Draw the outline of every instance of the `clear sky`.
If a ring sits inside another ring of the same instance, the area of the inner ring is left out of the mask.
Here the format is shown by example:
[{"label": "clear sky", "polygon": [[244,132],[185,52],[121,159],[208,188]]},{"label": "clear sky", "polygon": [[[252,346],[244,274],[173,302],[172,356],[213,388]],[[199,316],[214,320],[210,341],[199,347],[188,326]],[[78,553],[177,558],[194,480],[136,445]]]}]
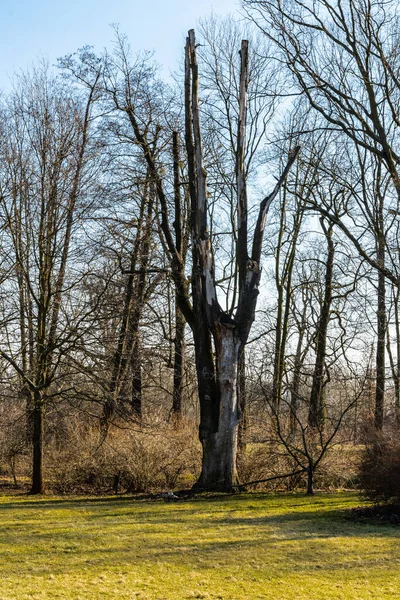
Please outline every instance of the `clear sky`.
[{"label": "clear sky", "polygon": [[155,50],[155,59],[168,70],[175,70],[187,30],[196,26],[197,19],[204,17],[213,12],[219,15],[236,14],[241,0],[129,0],[0,0],[0,21],[1,25],[0,46],[0,89],[8,89],[10,85],[10,77],[16,71],[27,68],[40,56],[48,58],[51,64],[56,62],[57,57],[70,53],[85,45],[92,45],[99,52],[105,47],[109,47],[113,36],[110,24],[119,24],[121,32],[127,34],[133,50]]}]

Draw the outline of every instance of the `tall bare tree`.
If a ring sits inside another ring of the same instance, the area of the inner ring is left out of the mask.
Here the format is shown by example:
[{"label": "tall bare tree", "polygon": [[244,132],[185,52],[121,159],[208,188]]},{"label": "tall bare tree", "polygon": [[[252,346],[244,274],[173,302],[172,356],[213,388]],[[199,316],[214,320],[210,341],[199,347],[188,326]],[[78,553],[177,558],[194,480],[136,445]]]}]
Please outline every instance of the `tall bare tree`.
[{"label": "tall bare tree", "polygon": [[140,126],[140,107],[136,105],[130,86],[130,70],[125,67],[123,85],[114,90],[113,95],[116,105],[124,110],[131,124],[137,143],[141,149],[153,178],[161,208],[161,228],[171,260],[172,275],[176,286],[179,305],[193,333],[200,404],[200,438],[203,448],[202,471],[196,487],[203,489],[231,490],[236,481],[236,462],[238,427],[240,419],[238,400],[238,364],[254,320],[261,272],[261,252],[267,213],[272,202],[277,195],[299,151],[297,147],[292,149],[288,161],[273,190],[260,204],[250,248],[249,242],[246,176],[244,159],[246,143],[248,68],[248,43],[244,41],[241,48],[240,88],[236,164],[237,213],[236,236],[236,261],[238,273],[238,293],[237,304],[232,315],[222,309],[219,302],[216,281],[214,255],[209,229],[209,199],[200,122],[199,97],[199,77],[195,35],[192,29],[187,38],[185,53],[185,139],[191,212],[192,267],[190,292],[182,258],[171,230],[169,215],[171,202],[149,139],[149,131]]},{"label": "tall bare tree", "polygon": [[[19,376],[30,414],[33,453],[31,494],[42,493],[44,489],[43,474],[44,425],[46,404],[63,386],[57,379],[62,364],[88,325],[92,308],[74,292],[87,271],[83,261],[91,262],[88,254],[84,260],[77,224],[89,209],[92,202],[87,188],[93,175],[92,160],[97,151],[91,141],[92,111],[97,95],[98,71],[81,99],[63,84],[50,76],[45,66],[41,66],[30,75],[23,76],[3,109],[7,122],[0,155],[1,167],[0,199],[1,215],[8,242],[9,262],[16,276],[9,280],[6,290],[10,299],[5,308],[8,314],[8,328],[1,334],[0,355]],[[12,297],[16,291],[17,307],[13,313],[14,301]],[[70,261],[73,255],[75,264],[73,269]]]}]

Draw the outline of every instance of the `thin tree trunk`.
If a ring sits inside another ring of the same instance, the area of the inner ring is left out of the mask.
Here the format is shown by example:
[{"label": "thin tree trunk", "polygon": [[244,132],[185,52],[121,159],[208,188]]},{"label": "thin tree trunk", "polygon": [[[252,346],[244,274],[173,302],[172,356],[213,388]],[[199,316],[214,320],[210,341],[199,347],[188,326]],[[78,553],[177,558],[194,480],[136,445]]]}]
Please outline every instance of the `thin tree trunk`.
[{"label": "thin tree trunk", "polygon": [[14,487],[17,488],[18,486],[18,482],[16,474],[16,455],[12,455],[10,458],[10,464]]},{"label": "thin tree trunk", "polygon": [[139,224],[135,242],[130,259],[130,270],[127,275],[121,323],[118,337],[117,346],[113,355],[111,379],[109,385],[109,395],[103,408],[102,425],[106,427],[110,419],[115,412],[119,402],[119,398],[123,383],[125,381],[127,368],[132,359],[131,355],[133,343],[129,336],[131,325],[132,313],[133,305],[136,299],[134,295],[135,279],[139,249],[139,240],[141,236],[144,216],[145,202],[142,202],[140,209]]},{"label": "thin tree trunk", "polygon": [[375,403],[375,428],[379,431],[383,429],[385,396],[385,381],[386,377],[385,368],[385,358],[386,360],[385,348],[387,323],[386,320],[386,280],[383,271],[385,267],[386,257],[386,251],[384,201],[385,197],[380,185],[380,164],[379,162],[377,176],[376,205],[376,223],[377,227],[376,236],[376,259],[378,264],[382,270],[378,270],[377,309],[377,337],[376,360],[376,380]]},{"label": "thin tree trunk", "polygon": [[[378,287],[377,294],[378,298],[377,315],[377,337],[376,360],[376,381],[375,404],[375,429],[382,430],[383,426],[385,391],[385,351],[386,329],[386,281],[385,276],[380,270],[378,273]],[[379,235],[378,244],[378,254],[377,259],[380,264],[384,265],[385,259],[385,241],[383,237]]]},{"label": "thin tree trunk", "polygon": [[[150,244],[155,196],[153,187],[149,184],[150,178],[148,171],[140,209],[137,232],[130,258],[130,267],[127,276],[122,316],[117,345],[114,353],[111,379],[109,385],[109,396],[104,406],[101,424],[106,433],[109,421],[118,408],[126,409],[140,419],[142,411],[142,390],[139,328],[145,301],[156,284],[157,279],[149,286],[147,270],[150,256]],[[128,406],[125,400],[124,386],[126,389],[129,366],[131,366],[131,386],[129,404]]]},{"label": "thin tree trunk", "polygon": [[313,467],[310,465],[307,470],[307,495],[314,495],[314,474]]},{"label": "thin tree trunk", "polygon": [[308,294],[306,289],[303,296],[304,302],[303,311],[301,316],[301,320],[299,324],[298,339],[296,349],[292,382],[290,412],[290,433],[295,433],[297,426],[297,414],[299,402],[299,396],[301,381],[301,370],[303,363],[303,341],[306,329],[307,311],[307,300]]},{"label": "thin tree trunk", "polygon": [[239,408],[239,419],[238,446],[238,457],[240,461],[246,455],[247,441],[248,411],[246,391],[246,360],[245,349],[243,349],[239,356],[238,371],[238,394],[239,398],[238,402]]},{"label": "thin tree trunk", "polygon": [[133,347],[131,362],[131,366],[132,386],[131,391],[130,406],[129,406],[131,414],[140,422],[142,418],[142,361],[140,344],[139,331],[137,331],[135,335],[135,339]]},{"label": "thin tree trunk", "polygon": [[395,293],[395,298],[394,302],[395,306],[395,319],[396,341],[396,349],[397,353],[396,360],[396,368],[394,373],[395,391],[395,407],[396,423],[399,428],[400,424],[400,319],[399,310],[400,290],[397,286]]},{"label": "thin tree trunk", "polygon": [[174,351],[174,365],[173,388],[173,396],[172,411],[175,420],[179,421],[182,416],[183,395],[184,383],[184,370],[185,348],[185,327],[186,323],[183,315],[176,301],[175,316],[175,328]]},{"label": "thin tree trunk", "polygon": [[[175,323],[174,356],[173,395],[172,410],[173,416],[176,423],[180,421],[182,416],[183,400],[184,378],[185,348],[185,329],[186,321],[184,315],[179,306],[179,294],[175,290]],[[186,228],[183,226],[180,170],[180,151],[179,136],[176,130],[173,134],[173,160],[174,182],[174,197],[175,217],[174,224],[176,249],[181,257],[183,265],[185,264],[187,255],[190,228],[186,223]],[[185,194],[185,208],[187,208],[190,199]]]},{"label": "thin tree trunk", "polygon": [[286,225],[286,190],[283,193],[284,198],[281,210],[281,216],[280,229],[275,267],[275,279],[278,296],[275,342],[274,372],[273,377],[273,405],[275,410],[279,410],[282,396],[283,376],[284,378],[286,349],[288,334],[290,315],[290,309],[292,294],[292,279],[298,240],[304,212],[304,208],[302,204],[298,204],[292,228],[292,237],[287,257],[280,273],[281,266],[280,263],[281,251]]},{"label": "thin tree trunk", "polygon": [[325,275],[325,282],[324,299],[318,324],[316,336],[316,356],[311,389],[308,422],[311,427],[320,427],[324,425],[325,421],[324,380],[326,352],[327,335],[330,318],[330,311],[332,299],[332,288],[334,257],[334,244],[332,238],[332,225],[327,229],[321,217],[321,224],[324,231],[328,247],[328,252]]}]

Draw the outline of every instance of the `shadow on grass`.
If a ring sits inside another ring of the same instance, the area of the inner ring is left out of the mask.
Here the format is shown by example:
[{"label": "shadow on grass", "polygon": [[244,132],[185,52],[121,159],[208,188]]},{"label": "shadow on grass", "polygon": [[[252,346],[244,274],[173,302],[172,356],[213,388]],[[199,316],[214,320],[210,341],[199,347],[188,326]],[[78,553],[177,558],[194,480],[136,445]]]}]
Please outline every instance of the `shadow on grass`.
[{"label": "shadow on grass", "polygon": [[[344,518],[343,506],[354,504],[354,497],[307,498],[299,495],[273,496],[259,494],[239,497],[201,498],[175,504],[139,502],[129,496],[93,498],[20,499],[0,503],[0,510],[5,509],[10,522],[0,527],[4,565],[2,572],[39,575],[77,573],[83,570],[153,569],[155,565],[171,568],[186,568],[206,571],[218,567],[245,572],[256,562],[264,571],[285,574],[291,569],[299,572],[323,570],[330,574],[339,569],[349,569],[357,565],[359,549],[353,550],[353,541],[359,539],[354,545],[368,554],[370,545],[368,540],[400,538],[400,531],[389,527],[371,527],[350,522]],[[373,567],[388,548],[383,542],[381,551],[375,551],[364,557],[363,568]],[[53,510],[72,511],[65,515],[56,514]],[[27,510],[28,523],[24,523],[23,510]],[[345,543],[336,540],[345,537],[349,540]],[[79,512],[86,507],[88,512]]]},{"label": "shadow on grass", "polygon": [[81,505],[104,505],[109,504],[113,506],[117,503],[133,502],[133,498],[128,496],[93,497],[62,498],[58,497],[53,498],[49,497],[37,496],[31,500],[32,496],[26,495],[20,495],[13,501],[0,502],[0,511],[4,509],[7,510],[27,509],[54,508],[60,509],[60,507],[71,508]]},{"label": "shadow on grass", "polygon": [[[38,495],[32,496],[27,493],[21,493],[12,496],[13,500],[6,494],[0,494],[0,508],[16,508],[22,506],[26,508],[35,508],[39,506],[50,507],[58,505],[72,506],[82,504],[109,504],[129,502],[133,505],[153,504],[164,505],[171,507],[186,505],[191,503],[212,504],[223,502],[225,504],[232,502],[242,504],[258,502],[266,502],[283,510],[286,503],[291,502],[293,507],[300,507],[304,505],[326,505],[327,500],[338,497],[341,503],[346,502],[354,503],[354,497],[348,497],[342,498],[334,494],[309,496],[303,493],[283,494],[259,493],[233,494],[212,494],[208,495],[202,494],[194,495],[189,498],[184,498],[176,503],[169,503],[162,500],[161,495],[134,495],[124,494],[105,496],[45,496]],[[7,501],[1,502],[1,496],[8,497]],[[250,508],[259,508],[254,506]]]},{"label": "shadow on grass", "polygon": [[[344,534],[348,536],[359,536],[363,528],[369,530],[368,525],[351,522],[347,518],[347,510],[343,508],[344,504],[354,505],[354,497],[337,497],[340,507],[329,507],[328,502],[336,497],[309,497],[302,495],[285,495],[279,496],[258,494],[243,496],[238,495],[214,498],[200,497],[172,504],[129,496],[61,498],[47,498],[39,497],[29,500],[22,496],[14,501],[0,502],[0,511],[15,511],[17,516],[20,512],[41,510],[40,521],[46,523],[47,515],[51,515],[52,511],[81,509],[87,507],[89,511],[97,506],[101,509],[97,512],[79,513],[77,518],[82,520],[82,525],[90,523],[103,521],[102,530],[112,529],[115,525],[129,523],[133,525],[143,525],[147,523],[152,527],[165,524],[178,526],[183,524],[194,529],[211,530],[218,526],[224,526],[242,529],[257,527],[295,527],[299,534],[305,530],[308,539],[313,535],[319,537],[338,537]],[[384,532],[371,525],[377,535]],[[63,516],[67,522],[71,517]],[[313,508],[304,511],[311,504]],[[257,514],[251,515],[254,510]]]},{"label": "shadow on grass", "polygon": [[[158,525],[183,525],[196,529],[200,527],[205,530],[211,530],[217,526],[229,526],[241,529],[250,527],[295,525],[300,530],[306,529],[309,534],[323,536],[322,530],[326,527],[331,530],[334,523],[343,525],[350,535],[354,523],[346,522],[343,505],[354,505],[354,497],[334,497],[320,496],[308,497],[304,495],[281,495],[253,494],[251,495],[235,495],[212,497],[196,497],[176,503],[166,503],[161,500],[151,501],[147,498],[127,496],[59,498],[38,497],[32,498],[23,496],[0,503],[0,511],[11,511],[17,514],[27,513],[27,520],[31,512],[40,511],[40,521],[45,523],[47,519],[52,519],[51,514],[61,510],[72,511],[86,508],[88,512],[82,517],[85,523],[103,522],[102,528],[113,527],[113,520],[122,523]],[[331,502],[340,504],[340,508],[328,506]],[[66,515],[62,517],[68,521],[71,517]],[[340,535],[337,531],[334,535]]]},{"label": "shadow on grass", "polygon": [[[96,571],[169,567],[202,571],[230,568],[238,572],[252,570],[255,561],[258,566],[267,571],[272,569],[274,576],[282,577],[289,572],[324,572],[329,574],[359,566],[359,549],[353,550],[351,538],[357,538],[364,544],[363,548],[368,554],[369,548],[365,544],[372,534],[375,545],[377,538],[396,537],[393,531],[368,532],[359,527],[349,527],[339,532],[332,531],[332,520],[326,520],[324,530],[311,520],[313,512],[306,512],[303,520],[296,524],[296,515],[292,513],[275,518],[234,519],[228,523],[220,520],[226,527],[218,530],[221,540],[203,539],[209,536],[203,525],[199,536],[194,528],[182,536],[169,537],[163,529],[164,520],[159,522],[160,527],[149,531],[143,530],[135,533],[127,530],[122,545],[120,537],[113,537],[112,524],[102,523],[101,536],[80,530],[73,535],[69,532],[61,537],[54,532],[38,536],[46,551],[51,553],[52,563],[48,563],[39,555],[35,557],[36,565],[19,564],[20,574],[31,573],[33,568],[35,575],[44,576],[50,572],[57,575],[80,571],[89,567]],[[391,557],[383,546],[380,551],[373,550],[370,555],[363,557],[362,569],[374,568],[383,556],[386,562]],[[344,545],[334,541],[336,537],[350,539],[349,545]],[[174,520],[173,524],[179,529],[179,520]],[[306,529],[298,528],[306,523]],[[272,523],[279,527],[269,528]],[[90,547],[84,546],[87,542],[91,543]],[[35,545],[35,538],[29,541]],[[230,534],[235,539],[227,539]]]},{"label": "shadow on grass", "polygon": [[[372,534],[376,537],[400,537],[400,531],[389,525],[376,525],[369,523],[356,523],[348,519],[349,510],[345,505],[354,506],[354,496],[319,496],[254,494],[241,496],[198,497],[176,503],[166,503],[161,500],[153,501],[139,497],[126,496],[59,498],[37,497],[33,500],[23,495],[17,499],[0,502],[0,511],[14,512],[20,531],[24,526],[24,512],[28,521],[35,511],[40,511],[37,521],[43,529],[40,534],[42,539],[46,537],[50,539],[55,535],[51,530],[55,522],[61,527],[63,522],[68,529],[72,519],[90,534],[96,526],[104,537],[112,536],[114,528],[123,526],[134,530],[132,535],[138,535],[138,527],[150,534],[159,533],[165,527],[164,535],[169,536],[173,528],[191,530],[196,534],[199,530],[207,534],[217,527],[234,529],[240,534],[254,528],[278,531],[292,541],[341,537],[364,537]],[[65,510],[72,513],[58,516],[57,512]],[[78,515],[74,515],[74,509],[78,509]]]}]

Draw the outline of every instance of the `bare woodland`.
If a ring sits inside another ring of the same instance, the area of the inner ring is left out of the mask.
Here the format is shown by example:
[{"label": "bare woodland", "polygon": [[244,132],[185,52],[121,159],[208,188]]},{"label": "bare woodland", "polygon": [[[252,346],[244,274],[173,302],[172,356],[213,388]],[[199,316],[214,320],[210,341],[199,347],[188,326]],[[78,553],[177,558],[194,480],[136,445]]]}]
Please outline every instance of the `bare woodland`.
[{"label": "bare woodland", "polygon": [[97,56],[89,46],[59,60],[57,70],[39,62],[34,70],[15,77],[13,90],[0,98],[0,371],[3,390],[0,400],[0,476],[5,480],[30,486],[30,492],[87,490],[140,492],[190,487],[200,491],[231,491],[259,485],[295,487],[352,487],[361,450],[375,436],[395,436],[400,422],[400,184],[398,143],[400,98],[399,16],[397,3],[364,0],[242,1],[245,20],[209,18],[188,35],[181,65],[171,83],[162,81],[151,53],[132,54],[127,38],[116,28],[113,48]]}]

